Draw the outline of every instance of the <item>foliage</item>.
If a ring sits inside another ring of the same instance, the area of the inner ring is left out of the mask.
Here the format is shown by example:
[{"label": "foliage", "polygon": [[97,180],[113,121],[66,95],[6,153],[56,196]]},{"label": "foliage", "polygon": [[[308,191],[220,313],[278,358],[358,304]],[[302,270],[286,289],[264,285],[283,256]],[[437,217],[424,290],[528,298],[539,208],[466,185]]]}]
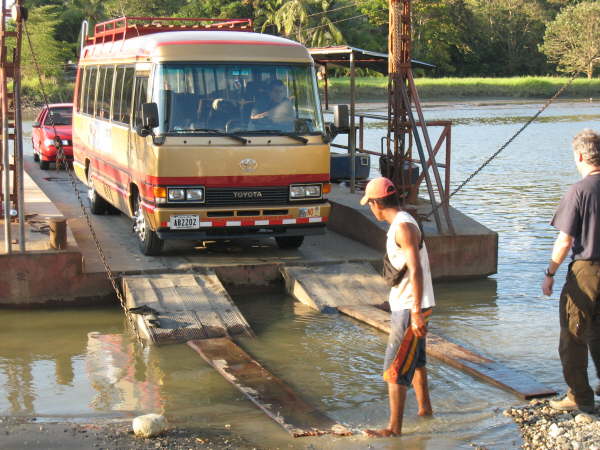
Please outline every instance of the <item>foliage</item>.
[{"label": "foliage", "polygon": [[21,79],[21,92],[26,106],[39,106],[44,104],[44,92],[47,97],[49,103],[56,103],[71,102],[73,97],[74,87],[73,83],[69,82],[65,82],[59,78],[46,78],[43,83],[43,88],[37,77],[33,78],[28,78]]},{"label": "foliage", "polygon": [[592,77],[595,68],[600,62],[600,3],[593,1],[587,1],[574,5],[568,6],[561,11],[553,22],[548,25],[544,37],[544,42],[541,48],[551,61],[558,63],[558,69],[563,72],[578,72],[587,74],[588,79]]},{"label": "foliage", "polygon": [[[551,96],[568,81],[568,78],[560,77],[512,77],[506,78],[466,77],[460,78],[450,77],[442,78],[415,78],[416,84],[421,98],[425,100],[440,99],[478,98],[547,98]],[[385,100],[387,93],[387,79],[382,77],[356,78],[357,96],[360,101]],[[598,97],[600,90],[600,79],[577,79],[565,93],[563,97],[572,98],[587,99]],[[337,98],[346,100],[349,96],[350,84],[349,77],[329,79],[329,88],[330,102],[335,103]]]},{"label": "foliage", "polygon": [[[585,70],[575,63],[572,55],[564,46],[571,42],[572,52],[588,45],[586,57],[591,58],[591,46],[599,47],[596,37],[579,37],[577,46],[574,42],[574,32],[583,32],[587,17],[570,20],[563,18],[578,8],[598,8],[599,1],[581,0],[412,0],[412,57],[437,65],[437,70],[427,72],[427,76],[494,76],[539,75],[554,73],[556,65],[563,71],[580,70],[590,75],[590,66]],[[68,60],[75,60],[80,38],[81,20],[89,20],[91,30],[96,22],[124,15],[155,16],[253,18],[256,31],[281,35],[301,42],[308,46],[322,46],[342,44],[387,53],[388,23],[388,0],[82,0],[31,0],[27,2],[31,18],[28,25],[43,60],[45,77],[60,72],[61,65]],[[587,28],[596,30],[600,21],[596,19]],[[25,60],[26,70],[31,74],[31,60]]]},{"label": "foliage", "polygon": [[56,40],[54,36],[57,27],[59,23],[59,13],[57,7],[50,5],[41,6],[29,12],[29,18],[26,24],[26,29],[29,34],[34,53],[32,54],[28,39],[24,37],[22,47],[22,60],[21,62],[22,72],[25,77],[33,77],[38,75],[35,65],[34,56],[39,66],[42,76],[47,77],[60,76],[63,72],[63,65],[69,57],[71,53],[71,48],[63,43]]},{"label": "foliage", "polygon": [[271,4],[271,8],[266,10],[267,14],[262,25],[263,32],[271,25],[280,33],[312,47],[319,47],[344,43],[344,37],[342,31],[335,24],[335,15],[328,16],[338,10],[350,6],[334,0],[291,0],[285,1],[279,0]]}]

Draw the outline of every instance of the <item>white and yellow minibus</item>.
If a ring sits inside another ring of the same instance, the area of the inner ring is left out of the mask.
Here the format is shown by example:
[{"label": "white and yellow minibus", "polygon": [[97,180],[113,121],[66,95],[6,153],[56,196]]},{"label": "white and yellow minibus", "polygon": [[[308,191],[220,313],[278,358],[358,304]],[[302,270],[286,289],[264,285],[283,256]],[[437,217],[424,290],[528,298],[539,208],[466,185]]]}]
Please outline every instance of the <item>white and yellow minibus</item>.
[{"label": "white and yellow minibus", "polygon": [[250,32],[251,21],[191,19],[122,18],[96,25],[93,36],[87,38],[78,66],[73,122],[74,170],[87,186],[91,212],[101,215],[114,207],[133,218],[135,232],[142,252],[147,255],[159,255],[165,240],[180,239],[199,241],[245,237],[272,236],[281,248],[295,248],[301,245],[305,235],[323,233],[330,211],[325,195],[329,190],[329,148],[320,106],[313,61],[306,48],[297,42],[274,36]]}]

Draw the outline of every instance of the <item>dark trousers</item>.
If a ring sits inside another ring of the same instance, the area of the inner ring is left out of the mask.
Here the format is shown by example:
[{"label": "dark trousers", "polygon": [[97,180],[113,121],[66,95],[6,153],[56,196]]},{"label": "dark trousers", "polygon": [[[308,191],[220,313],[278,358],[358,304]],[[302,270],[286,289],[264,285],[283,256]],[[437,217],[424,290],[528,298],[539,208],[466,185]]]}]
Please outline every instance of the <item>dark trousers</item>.
[{"label": "dark trousers", "polygon": [[560,333],[559,350],[565,381],[569,387],[568,396],[581,407],[594,406],[594,393],[589,384],[587,371],[588,367],[588,349],[592,357],[598,375],[600,378],[600,261],[574,261],[570,266],[566,281],[561,294],[560,303]]}]

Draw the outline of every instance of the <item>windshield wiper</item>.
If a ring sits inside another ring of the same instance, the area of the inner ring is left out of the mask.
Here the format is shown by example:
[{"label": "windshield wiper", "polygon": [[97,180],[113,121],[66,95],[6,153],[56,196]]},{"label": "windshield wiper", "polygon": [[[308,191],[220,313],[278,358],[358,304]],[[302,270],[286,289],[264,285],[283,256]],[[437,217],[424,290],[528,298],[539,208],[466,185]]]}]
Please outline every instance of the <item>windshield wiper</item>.
[{"label": "windshield wiper", "polygon": [[260,129],[262,130],[256,130],[248,131],[248,133],[268,134],[272,134],[289,137],[298,141],[304,144],[308,144],[308,139],[305,138],[295,133],[290,132],[286,132],[279,130],[264,130]]},{"label": "windshield wiper", "polygon": [[244,144],[247,144],[248,140],[245,138],[236,134],[224,132],[216,129],[200,128],[196,129],[190,129],[174,130],[170,130],[170,132],[183,133],[190,133],[199,132],[212,133],[218,135],[218,136],[229,137],[238,141]]}]

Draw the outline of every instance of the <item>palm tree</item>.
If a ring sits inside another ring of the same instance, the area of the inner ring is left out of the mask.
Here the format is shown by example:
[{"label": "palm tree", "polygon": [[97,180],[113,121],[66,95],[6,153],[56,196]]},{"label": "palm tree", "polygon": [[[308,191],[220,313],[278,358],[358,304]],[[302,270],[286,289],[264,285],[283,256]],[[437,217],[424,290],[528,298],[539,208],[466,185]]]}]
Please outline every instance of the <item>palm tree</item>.
[{"label": "palm tree", "polygon": [[335,0],[294,0],[288,1],[276,0],[272,2],[262,2],[261,12],[266,18],[261,28],[263,32],[270,26],[275,26],[278,32],[295,39],[308,46],[324,46],[343,42],[344,38],[342,33],[328,15],[329,11],[335,9]]}]

